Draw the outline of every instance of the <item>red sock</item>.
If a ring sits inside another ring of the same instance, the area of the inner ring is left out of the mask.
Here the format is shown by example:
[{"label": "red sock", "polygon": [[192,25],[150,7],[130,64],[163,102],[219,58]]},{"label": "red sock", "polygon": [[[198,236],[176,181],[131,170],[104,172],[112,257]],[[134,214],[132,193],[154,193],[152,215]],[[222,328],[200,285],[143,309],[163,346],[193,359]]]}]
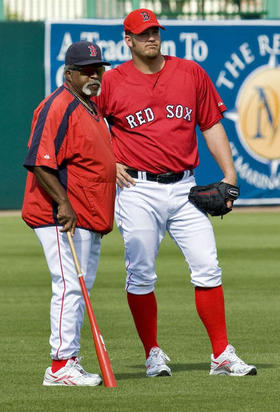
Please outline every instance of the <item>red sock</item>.
[{"label": "red sock", "polygon": [[212,288],[203,288],[199,287],[195,288],[195,300],[197,311],[208,333],[211,343],[214,357],[217,358],[225,349],[228,344],[227,337],[225,317],[224,298],[222,286]]},{"label": "red sock", "polygon": [[[56,372],[66,365],[66,364],[69,359],[65,359],[61,360],[52,360],[52,372],[54,373]],[[75,360],[77,358],[75,357],[71,358],[71,359]]]},{"label": "red sock", "polygon": [[157,304],[154,292],[148,294],[142,295],[137,295],[127,292],[127,296],[128,302],[134,321],[138,334],[144,346],[146,354],[146,358],[148,358],[151,347],[157,346],[158,348],[157,337]]}]

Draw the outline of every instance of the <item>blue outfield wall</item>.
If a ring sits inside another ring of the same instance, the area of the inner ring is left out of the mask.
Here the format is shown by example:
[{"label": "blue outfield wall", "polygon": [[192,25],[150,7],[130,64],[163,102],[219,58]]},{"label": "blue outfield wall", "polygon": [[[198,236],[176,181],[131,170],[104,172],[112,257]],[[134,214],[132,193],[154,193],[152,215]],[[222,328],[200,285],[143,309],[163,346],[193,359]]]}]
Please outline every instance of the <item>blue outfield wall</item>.
[{"label": "blue outfield wall", "polygon": [[[280,63],[280,21],[259,21],[192,22],[169,20],[160,22],[167,28],[162,33],[162,53],[194,60],[206,69],[228,109],[223,124],[230,140],[242,196],[236,203],[240,205],[261,205],[280,204]],[[130,54],[123,40],[123,28],[121,20],[84,20],[71,22],[21,23],[0,22],[0,31],[2,94],[2,104],[0,108],[1,134],[1,172],[0,209],[20,209],[22,202],[26,173],[22,166],[25,155],[33,111],[40,101],[63,82],[63,64],[66,50],[72,42],[80,40],[96,41],[102,49],[105,60],[111,61],[113,67],[129,59]],[[217,165],[208,152],[202,136],[198,130],[198,141],[200,152],[201,164],[196,171],[197,183],[204,184],[219,180],[222,175]]]},{"label": "blue outfield wall", "polygon": [[[280,204],[280,88],[280,21],[257,20],[253,21],[193,22],[169,20],[160,22],[167,28],[162,33],[162,54],[175,55],[182,58],[194,60],[206,69],[228,109],[223,122],[231,144],[233,156],[238,175],[238,181],[241,191],[241,198],[235,203],[241,205],[257,205]],[[46,52],[45,56],[46,78],[46,94],[62,83],[64,55],[67,48],[73,41],[86,40],[97,42],[102,49],[104,58],[112,63],[113,67],[129,59],[130,53],[123,40],[123,27],[120,20],[85,20],[68,23],[54,23],[50,22],[46,24]],[[198,140],[200,152],[201,164],[196,170],[197,183],[204,184],[220,179],[222,175],[217,165],[208,152],[201,134],[198,130]]]}]

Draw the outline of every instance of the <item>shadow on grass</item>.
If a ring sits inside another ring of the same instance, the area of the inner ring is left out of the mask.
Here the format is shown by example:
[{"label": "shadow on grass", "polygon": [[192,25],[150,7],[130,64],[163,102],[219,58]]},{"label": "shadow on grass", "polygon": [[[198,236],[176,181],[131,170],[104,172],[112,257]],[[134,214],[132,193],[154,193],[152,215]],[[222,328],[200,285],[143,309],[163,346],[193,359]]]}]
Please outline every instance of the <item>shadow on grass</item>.
[{"label": "shadow on grass", "polygon": [[[188,371],[197,370],[208,370],[209,368],[209,364],[207,363],[185,364],[181,363],[177,363],[177,364],[172,363],[170,364],[171,366],[172,372]],[[123,373],[116,374],[116,379],[131,379],[146,378],[145,372],[145,368],[144,364],[136,364],[138,365],[133,365],[129,366],[130,368],[137,369],[141,369],[141,372]]]},{"label": "shadow on grass", "polygon": [[[205,370],[209,371],[210,367],[210,363],[196,363],[184,364],[180,363],[174,364],[171,363],[171,367],[173,372],[178,371],[176,372],[183,371],[193,371],[197,370],[197,371],[201,370]],[[278,367],[277,365],[273,364],[257,363],[256,366],[258,370],[265,369],[273,369]]]},{"label": "shadow on grass", "polygon": [[[205,371],[209,372],[210,364],[208,363],[190,363],[186,364],[182,363],[171,363],[170,366],[172,370],[172,373],[183,371]],[[129,368],[137,369],[141,369],[141,372],[117,373],[116,372],[115,376],[117,380],[134,379],[146,379],[145,370],[145,366],[142,364],[138,364],[136,365],[130,365]],[[263,364],[256,364],[257,369],[259,374],[262,369],[273,369],[278,367],[274,364],[267,364],[261,363]]]}]

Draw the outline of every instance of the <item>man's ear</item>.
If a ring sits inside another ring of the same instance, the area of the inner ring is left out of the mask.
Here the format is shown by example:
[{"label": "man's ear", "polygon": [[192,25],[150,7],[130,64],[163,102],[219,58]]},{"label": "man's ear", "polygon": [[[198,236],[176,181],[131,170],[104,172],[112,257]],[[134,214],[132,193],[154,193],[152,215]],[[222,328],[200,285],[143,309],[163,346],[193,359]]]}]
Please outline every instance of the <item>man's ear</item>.
[{"label": "man's ear", "polygon": [[125,34],[124,39],[128,47],[131,48],[132,46],[132,38],[129,34]]},{"label": "man's ear", "polygon": [[64,74],[65,75],[65,79],[68,81],[71,81],[72,79],[72,75],[71,70],[66,70]]}]

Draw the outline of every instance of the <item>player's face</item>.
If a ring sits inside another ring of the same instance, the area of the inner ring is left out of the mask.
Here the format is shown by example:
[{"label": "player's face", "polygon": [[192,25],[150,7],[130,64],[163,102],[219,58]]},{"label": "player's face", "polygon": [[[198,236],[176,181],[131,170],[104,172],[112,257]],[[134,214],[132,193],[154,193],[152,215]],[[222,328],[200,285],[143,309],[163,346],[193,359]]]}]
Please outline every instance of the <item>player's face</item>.
[{"label": "player's face", "polygon": [[92,65],[80,67],[75,67],[69,70],[68,76],[66,72],[66,79],[71,85],[79,95],[90,97],[95,96],[100,94],[101,86],[101,82],[102,76],[104,72],[104,66],[97,67]]},{"label": "player's face", "polygon": [[129,33],[131,34],[126,35],[126,40],[127,44],[131,50],[132,54],[136,55],[140,58],[144,58],[153,59],[159,56],[160,52],[161,42],[159,28],[157,27],[152,27],[139,34],[135,34]]}]

